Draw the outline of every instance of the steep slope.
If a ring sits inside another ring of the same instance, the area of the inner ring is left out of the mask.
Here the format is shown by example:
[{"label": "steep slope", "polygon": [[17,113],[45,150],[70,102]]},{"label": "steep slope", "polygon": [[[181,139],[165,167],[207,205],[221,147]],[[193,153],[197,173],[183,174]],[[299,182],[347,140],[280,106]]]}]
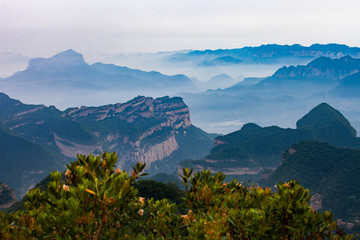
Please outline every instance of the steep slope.
[{"label": "steep slope", "polygon": [[309,141],[304,141],[292,145],[290,149],[283,153],[281,164],[262,184],[268,186],[274,186],[275,183],[295,180],[305,187],[310,189],[313,194],[317,193],[321,195],[322,209],[330,210],[334,213],[336,217],[341,218],[346,221],[352,221],[360,218],[360,184],[360,150],[334,147],[326,143]]},{"label": "steep slope", "polygon": [[[172,98],[166,97],[154,99],[140,96],[124,104],[109,105],[96,108],[92,107],[88,108],[85,107],[65,110],[64,116],[68,119],[71,119],[79,123],[89,132],[96,136],[100,145],[105,149],[118,152],[120,162],[122,167],[129,168],[134,162],[139,161],[145,162],[151,171],[157,172],[161,169],[174,171],[178,162],[195,155],[199,156],[210,149],[212,139],[204,132],[191,125],[189,110],[181,98],[176,97]],[[63,146],[64,152],[67,147]]]},{"label": "steep slope", "polygon": [[326,141],[332,144],[339,146],[352,146],[354,143],[354,138],[356,138],[356,131],[351,125],[347,119],[338,111],[326,103],[322,103],[313,109],[296,123],[297,128],[305,130],[310,132],[313,139],[321,141]]},{"label": "steep slope", "polygon": [[34,143],[39,144],[55,152],[60,153],[59,144],[63,138],[69,141],[73,141],[77,143],[78,151],[80,153],[88,151],[87,146],[96,144],[96,139],[82,128],[77,122],[64,118],[62,112],[53,106],[47,107],[43,105],[30,105],[24,104],[17,100],[12,99],[0,92],[0,122],[3,124],[14,132]]},{"label": "steep slope", "polygon": [[14,204],[17,200],[17,199],[14,192],[9,186],[5,184],[0,182],[0,210],[6,208],[8,208]]},{"label": "steep slope", "polygon": [[18,197],[22,196],[39,181],[50,173],[54,169],[60,170],[64,168],[65,164],[65,160],[59,156],[46,150],[42,147],[27,140],[15,134],[9,129],[0,124],[0,181],[5,182],[13,189]]},{"label": "steep slope", "polygon": [[0,111],[0,121],[7,127],[17,134],[52,151],[62,155],[68,161],[75,158],[77,154],[87,154],[92,153],[97,154],[104,151],[117,151],[119,156],[119,167],[130,169],[135,162],[141,161],[147,163],[147,171],[151,172],[168,171],[175,171],[179,161],[189,158],[200,158],[210,150],[212,143],[212,137],[191,124],[189,109],[180,97],[171,98],[167,97],[154,99],[140,96],[126,103],[94,107],[70,108],[64,111],[60,111],[53,106],[48,107],[41,105],[27,105],[1,94],[0,106],[4,106],[4,111]]},{"label": "steep slope", "polygon": [[351,126],[347,119],[339,112],[326,103],[322,103],[316,107],[301,119],[297,122],[297,129],[289,129],[280,128],[275,126],[263,128],[255,124],[246,124],[238,131],[223,136],[215,137],[214,146],[209,154],[203,160],[190,160],[180,163],[180,168],[185,167],[192,167],[198,169],[208,168],[214,171],[222,171],[229,175],[244,180],[252,179],[259,180],[261,172],[267,168],[274,169],[279,165],[282,153],[284,149],[288,149],[292,144],[304,140],[312,140],[325,141],[338,146],[360,148],[360,141],[356,136],[356,132]]}]

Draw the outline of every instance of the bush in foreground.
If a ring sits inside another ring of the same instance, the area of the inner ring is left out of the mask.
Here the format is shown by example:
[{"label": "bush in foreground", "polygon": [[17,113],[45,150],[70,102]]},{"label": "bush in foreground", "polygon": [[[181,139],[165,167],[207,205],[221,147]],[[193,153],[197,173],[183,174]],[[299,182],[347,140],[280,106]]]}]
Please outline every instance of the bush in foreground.
[{"label": "bush in foreground", "polygon": [[100,156],[87,156],[79,155],[78,160],[68,165],[66,173],[66,181],[61,181],[61,173],[55,172],[51,173],[52,181],[48,184],[47,191],[42,191],[38,189],[31,190],[28,194],[24,205],[25,211],[11,214],[0,213],[0,239],[352,239],[338,230],[330,212],[318,213],[312,210],[308,203],[310,198],[309,191],[293,181],[282,184],[278,184],[276,193],[267,188],[246,188],[236,181],[224,182],[225,177],[222,173],[212,174],[208,170],[192,174],[192,170],[184,169],[182,179],[186,189],[184,197],[184,208],[188,208],[188,212],[185,216],[178,214],[177,206],[166,199],[161,200],[145,199],[137,195],[138,191],[134,186],[135,180],[143,175],[144,164],[136,163],[130,176],[125,170],[114,169],[118,157],[113,153],[105,153]]}]

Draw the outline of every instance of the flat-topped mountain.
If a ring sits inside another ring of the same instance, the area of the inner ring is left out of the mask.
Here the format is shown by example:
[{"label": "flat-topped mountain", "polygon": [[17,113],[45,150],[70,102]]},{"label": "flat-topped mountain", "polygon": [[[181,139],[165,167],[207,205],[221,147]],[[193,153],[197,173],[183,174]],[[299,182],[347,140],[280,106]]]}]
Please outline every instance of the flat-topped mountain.
[{"label": "flat-topped mountain", "polygon": [[[4,94],[0,94],[0,122],[8,129],[29,144],[50,151],[57,156],[61,156],[62,161],[49,161],[41,168],[32,171],[22,165],[9,160],[9,164],[1,168],[0,170],[18,176],[9,170],[15,166],[25,171],[40,172],[47,175],[50,170],[59,170],[59,165],[64,166],[65,162],[76,158],[76,154],[96,154],[106,151],[112,151],[117,152],[119,159],[118,163],[120,168],[130,169],[133,164],[139,161],[146,162],[147,172],[175,172],[178,162],[190,158],[198,158],[204,156],[211,148],[213,137],[192,125],[188,107],[179,97],[169,98],[170,97],[154,98],[139,96],[127,102],[97,107],[70,108],[64,111],[60,111],[53,106],[47,107],[43,105],[28,105],[10,98]],[[42,160],[24,152],[18,152],[26,155],[18,157],[19,161],[36,166],[35,162]],[[20,189],[5,179],[0,180],[6,182],[16,190]],[[14,152],[20,144],[13,143]],[[8,145],[1,153],[9,154],[6,149]]]},{"label": "flat-topped mountain", "polygon": [[189,110],[188,108],[180,97],[176,97],[172,98],[166,97],[154,99],[150,97],[139,96],[123,104],[119,103],[117,104],[98,107],[92,107],[70,108],[64,111],[64,116],[73,120],[82,121],[97,121],[112,119],[124,120],[129,123],[133,122],[139,118],[144,118],[148,119],[153,118],[160,121],[165,119],[166,123],[162,123],[163,126],[170,126],[176,129],[180,127],[187,127],[191,125]]},{"label": "flat-topped mountain", "polygon": [[31,59],[29,62],[27,69],[30,70],[44,70],[47,68],[51,67],[72,66],[86,66],[87,64],[84,59],[82,54],[78,53],[71,49],[68,50],[60,53],[59,53],[54,56],[50,58],[41,58]]},{"label": "flat-topped mountain", "polygon": [[296,129],[286,129],[274,126],[264,128],[252,123],[246,124],[239,130],[223,136],[215,137],[214,146],[209,154],[201,160],[190,160],[180,163],[180,167],[192,167],[197,170],[204,169],[208,169],[225,172],[229,177],[236,177],[243,180],[252,179],[259,180],[261,172],[267,168],[273,169],[279,166],[282,152],[293,144],[302,140],[310,140],[325,141],[338,146],[360,148],[360,141],[356,136],[356,132],[345,117],[339,112],[326,103],[322,103],[316,107],[298,121]]},{"label": "flat-topped mountain", "polygon": [[[172,75],[166,75],[159,72],[151,71],[143,71],[126,67],[117,66],[112,64],[95,63],[91,65],[85,62],[83,55],[72,50],[67,50],[49,58],[41,58],[31,59],[26,69],[18,72],[9,77],[0,79],[0,87],[2,91],[15,96],[23,100],[28,98],[30,91],[31,95],[30,101],[43,102],[57,106],[61,104],[70,107],[72,102],[76,106],[84,105],[89,103],[98,105],[104,103],[128,99],[139,94],[155,96],[160,96],[172,94],[182,91],[194,91],[195,87],[191,79],[182,74]],[[89,96],[96,95],[103,96],[97,100]]]},{"label": "flat-topped mountain", "polygon": [[90,65],[85,62],[82,54],[76,52],[72,50],[68,50],[55,55],[50,58],[39,58],[30,60],[27,69],[24,71],[18,72],[12,76],[3,80],[7,84],[13,87],[18,87],[23,85],[30,86],[42,84],[49,85],[55,84],[58,87],[71,87],[76,88],[80,87],[105,89],[110,87],[112,88],[127,89],[158,88],[160,87],[169,89],[176,87],[182,89],[193,85],[190,79],[183,75],[168,76],[157,72],[148,72],[132,69],[125,67],[121,67],[110,64],[97,63]]}]

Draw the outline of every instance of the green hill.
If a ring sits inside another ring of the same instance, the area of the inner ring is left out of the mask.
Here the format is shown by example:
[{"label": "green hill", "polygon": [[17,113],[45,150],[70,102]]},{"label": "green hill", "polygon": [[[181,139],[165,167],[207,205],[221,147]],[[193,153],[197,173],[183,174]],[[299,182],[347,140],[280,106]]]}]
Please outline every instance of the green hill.
[{"label": "green hill", "polygon": [[348,221],[360,219],[360,150],[356,149],[344,148],[335,147],[323,142],[305,141],[291,145],[291,148],[283,153],[281,164],[270,176],[268,179],[262,181],[261,185],[273,187],[277,182],[286,182],[292,180],[296,180],[303,186],[310,189],[312,194],[319,193],[321,196],[323,209],[330,210],[334,213],[336,217]]},{"label": "green hill", "polygon": [[340,112],[333,108],[329,105],[325,103],[321,103],[302,118],[298,121],[296,125],[298,129],[303,129],[310,132],[313,139],[317,140],[326,141],[335,145],[342,146],[352,146],[357,143],[354,143],[354,139],[356,136],[356,131],[349,122]]},{"label": "green hill", "polygon": [[14,190],[18,198],[23,195],[38,182],[46,176],[48,175],[51,170],[64,168],[65,162],[63,159],[40,146],[29,141],[11,132],[11,130],[0,124],[0,181],[5,182]]},{"label": "green hill", "polygon": [[356,132],[347,119],[338,111],[326,103],[321,103],[312,110],[297,122],[297,129],[292,129],[288,128],[286,129],[275,126],[267,127],[261,127],[252,123],[246,124],[239,130],[223,136],[215,137],[214,146],[209,154],[201,160],[188,160],[180,163],[180,168],[187,167],[194,168],[198,170],[205,169],[209,169],[215,172],[221,171],[230,176],[236,177],[242,180],[260,180],[262,172],[267,168],[274,169],[279,166],[282,152],[293,144],[303,140],[325,141],[337,146],[345,147],[360,148],[360,141],[356,136]]}]

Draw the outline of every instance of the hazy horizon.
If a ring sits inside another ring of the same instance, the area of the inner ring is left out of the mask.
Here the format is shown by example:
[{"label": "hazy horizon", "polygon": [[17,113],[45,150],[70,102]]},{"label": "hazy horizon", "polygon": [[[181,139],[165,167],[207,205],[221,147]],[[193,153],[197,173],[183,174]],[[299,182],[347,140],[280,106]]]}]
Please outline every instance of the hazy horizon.
[{"label": "hazy horizon", "polygon": [[360,2],[356,0],[321,0],[317,1],[303,0],[290,1],[282,0],[269,1],[265,0],[244,1],[234,0],[222,1],[216,0],[204,1],[175,0],[170,2],[166,0],[132,0],[116,1],[112,0],[100,1],[91,0],[87,1],[56,0],[52,1],[41,0],[31,1],[9,0],[0,0],[0,5],[2,9],[0,31],[0,52],[13,52],[22,54],[29,57],[49,57],[59,52],[69,49],[73,49],[84,54],[112,54],[169,51],[189,49],[226,49],[274,43],[279,44],[300,44],[306,46],[316,43],[339,43],[351,46],[360,46],[360,22],[358,16],[360,9]]}]

